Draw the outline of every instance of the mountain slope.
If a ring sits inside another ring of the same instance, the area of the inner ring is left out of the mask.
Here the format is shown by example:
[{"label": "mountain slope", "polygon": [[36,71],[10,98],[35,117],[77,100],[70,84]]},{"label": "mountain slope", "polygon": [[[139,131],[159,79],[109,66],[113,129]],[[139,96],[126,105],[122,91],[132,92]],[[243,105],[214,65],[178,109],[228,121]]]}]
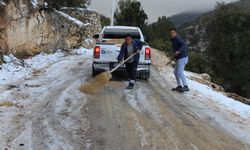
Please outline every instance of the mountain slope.
[{"label": "mountain slope", "polygon": [[[215,10],[202,14],[195,19],[194,21],[190,21],[185,23],[178,27],[179,31],[180,29],[180,34],[185,38],[188,44],[191,51],[202,52],[206,51],[209,43],[208,42],[206,27],[210,22],[214,16],[214,14],[216,10]],[[246,0],[241,0],[239,1],[227,4],[228,8],[230,6],[236,6],[242,9],[242,11],[249,11],[250,13],[250,1]],[[222,5],[226,5],[224,4],[222,3]]]},{"label": "mountain slope", "polygon": [[200,16],[204,13],[202,12],[185,12],[183,13],[177,14],[167,18],[174,24],[174,25],[178,27],[186,23],[194,21]]}]

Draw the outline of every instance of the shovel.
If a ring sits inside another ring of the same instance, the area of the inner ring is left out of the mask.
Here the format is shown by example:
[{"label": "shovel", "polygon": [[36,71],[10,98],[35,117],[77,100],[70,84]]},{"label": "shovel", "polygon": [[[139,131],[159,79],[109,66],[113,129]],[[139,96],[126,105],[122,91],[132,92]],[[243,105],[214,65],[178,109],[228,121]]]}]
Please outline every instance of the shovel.
[{"label": "shovel", "polygon": [[120,63],[114,68],[110,71],[106,71],[98,75],[87,83],[80,86],[80,91],[85,93],[92,94],[97,94],[108,82],[109,84],[109,81],[112,77],[111,73],[112,73],[116,70],[122,65],[138,53],[136,52],[131,55],[126,59]]},{"label": "shovel", "polygon": [[122,65],[130,59],[137,54],[137,53],[138,52],[134,53],[131,55],[126,59],[120,63],[114,68],[110,71],[109,72],[110,74],[114,72],[116,70]]},{"label": "shovel", "polygon": [[170,65],[171,63],[175,58],[176,57],[172,57],[166,64],[166,66]]}]

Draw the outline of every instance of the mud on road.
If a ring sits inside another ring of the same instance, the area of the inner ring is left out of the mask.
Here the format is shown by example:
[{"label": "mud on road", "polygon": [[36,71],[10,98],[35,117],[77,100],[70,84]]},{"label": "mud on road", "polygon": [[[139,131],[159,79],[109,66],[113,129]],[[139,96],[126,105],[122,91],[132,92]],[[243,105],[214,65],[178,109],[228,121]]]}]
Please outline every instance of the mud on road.
[{"label": "mud on road", "polygon": [[[46,68],[38,75],[17,83],[18,87],[11,90],[12,95],[11,99],[18,99],[24,108],[10,108],[5,110],[9,112],[4,121],[2,118],[5,114],[1,116],[0,149],[10,149],[27,150],[31,149],[38,150],[55,149],[74,150],[162,150],[187,149],[194,150],[198,149],[203,150],[210,149],[223,150],[237,150],[250,149],[249,144],[246,139],[231,133],[219,122],[212,115],[219,116],[228,122],[233,122],[232,118],[225,116],[215,109],[211,109],[205,104],[200,103],[195,97],[191,98],[190,94],[184,94],[174,93],[170,90],[174,85],[173,80],[167,76],[163,76],[160,72],[162,62],[156,61],[158,58],[165,59],[161,54],[154,54],[155,58],[152,69],[151,79],[148,81],[139,80],[134,90],[129,91],[124,89],[127,83],[123,81],[112,82],[98,94],[94,95],[85,94],[80,92],[79,88],[82,83],[91,78],[91,60],[77,56],[68,56]],[[234,116],[237,119],[246,127],[241,130],[248,132],[250,120]],[[172,73],[165,69],[166,73]]]}]

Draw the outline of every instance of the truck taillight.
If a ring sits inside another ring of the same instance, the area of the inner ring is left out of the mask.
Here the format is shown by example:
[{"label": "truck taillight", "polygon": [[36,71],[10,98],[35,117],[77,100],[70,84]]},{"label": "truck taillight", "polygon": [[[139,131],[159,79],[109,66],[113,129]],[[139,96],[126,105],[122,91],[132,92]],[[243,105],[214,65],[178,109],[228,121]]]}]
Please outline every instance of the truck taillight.
[{"label": "truck taillight", "polygon": [[148,47],[146,48],[145,49],[145,60],[150,60],[151,58],[151,51],[149,47]]},{"label": "truck taillight", "polygon": [[100,57],[100,46],[96,46],[94,49],[94,54],[93,54],[95,59],[101,58]]}]

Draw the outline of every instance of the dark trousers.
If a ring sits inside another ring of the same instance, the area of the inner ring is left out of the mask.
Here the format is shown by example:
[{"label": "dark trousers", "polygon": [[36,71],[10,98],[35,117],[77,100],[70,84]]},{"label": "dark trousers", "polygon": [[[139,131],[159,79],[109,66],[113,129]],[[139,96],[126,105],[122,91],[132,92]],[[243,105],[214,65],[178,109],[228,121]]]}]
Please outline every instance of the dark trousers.
[{"label": "dark trousers", "polygon": [[135,81],[136,80],[137,70],[138,62],[136,61],[131,62],[133,63],[126,63],[126,70],[128,74],[129,80],[134,80]]}]

